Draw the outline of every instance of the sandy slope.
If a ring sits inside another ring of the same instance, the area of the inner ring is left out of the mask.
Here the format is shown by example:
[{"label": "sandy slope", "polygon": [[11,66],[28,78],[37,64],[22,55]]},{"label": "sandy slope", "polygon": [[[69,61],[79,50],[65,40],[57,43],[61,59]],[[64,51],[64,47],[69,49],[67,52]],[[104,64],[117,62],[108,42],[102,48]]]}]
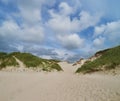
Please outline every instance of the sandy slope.
[{"label": "sandy slope", "polygon": [[19,65],[20,68],[25,68],[25,65],[22,63],[24,62],[22,62],[17,58],[14,56],[14,57],[16,61]]},{"label": "sandy slope", "polygon": [[97,74],[87,75],[78,75],[74,74],[74,72],[77,67],[72,67],[72,65],[64,62],[59,64],[63,66],[64,72],[57,72],[47,73],[39,72],[41,73],[29,72],[21,72],[23,73],[15,72],[5,72],[1,71],[0,74],[0,101],[120,101],[120,76],[118,75],[114,76],[110,75],[101,75]]}]

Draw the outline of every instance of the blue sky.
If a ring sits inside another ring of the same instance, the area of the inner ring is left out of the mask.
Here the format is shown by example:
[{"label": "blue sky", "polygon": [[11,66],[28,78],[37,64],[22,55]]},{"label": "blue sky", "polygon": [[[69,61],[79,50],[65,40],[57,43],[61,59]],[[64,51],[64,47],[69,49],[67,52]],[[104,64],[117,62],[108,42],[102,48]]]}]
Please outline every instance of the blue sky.
[{"label": "blue sky", "polygon": [[120,11],[119,13],[120,5],[120,1],[118,0],[0,0],[0,51],[9,52],[17,51],[24,52],[30,52],[41,57],[49,59],[53,58],[57,59],[73,61],[77,60],[82,57],[86,58],[92,55],[97,51],[107,48],[117,46],[115,45],[120,45]]}]

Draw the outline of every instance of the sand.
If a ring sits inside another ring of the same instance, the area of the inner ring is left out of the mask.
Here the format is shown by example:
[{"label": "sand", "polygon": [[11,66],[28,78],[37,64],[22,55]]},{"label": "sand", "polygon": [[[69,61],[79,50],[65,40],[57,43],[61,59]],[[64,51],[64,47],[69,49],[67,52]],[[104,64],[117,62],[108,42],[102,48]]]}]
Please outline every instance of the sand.
[{"label": "sand", "polygon": [[68,64],[64,62],[60,63],[60,64],[64,70],[64,72],[53,72],[49,73],[43,72],[10,72],[0,71],[0,101],[120,101],[120,75],[114,75],[116,76],[110,75],[100,74],[94,73],[96,74],[78,75],[74,74],[74,72],[77,68],[77,66],[75,67],[72,66],[72,64]]}]

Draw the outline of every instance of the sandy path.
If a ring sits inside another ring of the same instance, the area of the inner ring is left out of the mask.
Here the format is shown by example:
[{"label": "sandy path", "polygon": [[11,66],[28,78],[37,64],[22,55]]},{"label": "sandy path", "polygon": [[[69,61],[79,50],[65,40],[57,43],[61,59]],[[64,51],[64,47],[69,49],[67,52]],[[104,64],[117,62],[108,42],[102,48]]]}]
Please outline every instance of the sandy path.
[{"label": "sandy path", "polygon": [[0,74],[0,101],[120,101],[120,76],[100,75],[95,74],[89,75],[76,75],[72,72],[77,68],[73,68],[70,64],[63,63],[59,63],[61,64],[64,70],[64,72],[60,72],[44,73],[43,72],[39,73],[29,73],[25,72],[21,73],[15,72],[5,72],[1,71]]},{"label": "sandy path", "polygon": [[74,65],[66,62],[60,62],[59,64],[62,68],[64,71],[64,73],[74,74],[77,69],[78,67],[79,69],[79,65],[73,66],[71,65]]},{"label": "sandy path", "polygon": [[24,62],[22,62],[14,56],[15,59],[19,65],[20,68],[25,68],[25,65],[22,63]]}]

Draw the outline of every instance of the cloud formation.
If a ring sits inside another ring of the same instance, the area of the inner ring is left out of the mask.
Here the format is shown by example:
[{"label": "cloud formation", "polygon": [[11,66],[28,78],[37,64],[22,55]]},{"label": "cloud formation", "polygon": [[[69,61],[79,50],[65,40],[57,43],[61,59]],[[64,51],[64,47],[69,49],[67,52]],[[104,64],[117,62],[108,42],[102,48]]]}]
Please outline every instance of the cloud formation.
[{"label": "cloud formation", "polygon": [[30,52],[44,58],[52,58],[66,60],[74,61],[81,57],[87,57],[99,50],[114,46],[120,44],[120,15],[119,11],[120,7],[119,8],[120,1],[108,0],[90,0],[92,1],[86,0],[51,0],[53,1],[47,0],[0,0],[0,51],[6,51],[8,52],[13,51]]},{"label": "cloud formation", "polygon": [[63,35],[59,35],[58,38],[60,42],[65,48],[69,49],[73,49],[80,48],[82,45],[83,47],[84,41],[84,39],[81,39],[78,35],[74,33],[75,34]]},{"label": "cloud formation", "polygon": [[1,31],[0,36],[6,40],[11,38],[11,39],[24,41],[29,42],[41,42],[42,41],[44,37],[44,33],[43,28],[39,27],[40,26],[36,26],[29,28],[31,27],[27,27],[19,28],[21,27],[17,25],[14,21],[10,20],[6,21],[4,21],[4,22],[0,28],[0,33]]},{"label": "cloud formation", "polygon": [[95,47],[99,47],[103,45],[105,40],[105,38],[103,37],[99,37],[95,39],[94,38],[93,43]]},{"label": "cloud formation", "polygon": [[107,40],[107,41],[111,42],[115,44],[120,44],[120,40],[119,42],[120,36],[120,21],[118,20],[119,21],[108,22],[107,24],[103,24],[99,26],[96,26],[95,28],[94,35],[95,37],[100,36],[102,36],[106,38]]}]

